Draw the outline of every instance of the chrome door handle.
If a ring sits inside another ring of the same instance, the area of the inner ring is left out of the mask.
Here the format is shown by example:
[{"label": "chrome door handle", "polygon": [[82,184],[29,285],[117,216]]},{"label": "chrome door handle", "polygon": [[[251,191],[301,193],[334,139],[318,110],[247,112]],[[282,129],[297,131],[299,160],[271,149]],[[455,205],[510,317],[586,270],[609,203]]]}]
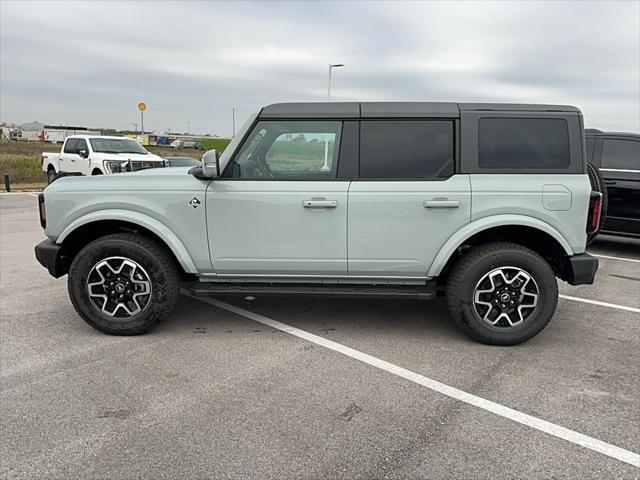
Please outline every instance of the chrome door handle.
[{"label": "chrome door handle", "polygon": [[424,208],[456,208],[460,207],[460,200],[427,200],[423,202]]},{"label": "chrome door handle", "polygon": [[329,200],[307,200],[303,201],[303,208],[336,208],[338,203],[337,201]]}]

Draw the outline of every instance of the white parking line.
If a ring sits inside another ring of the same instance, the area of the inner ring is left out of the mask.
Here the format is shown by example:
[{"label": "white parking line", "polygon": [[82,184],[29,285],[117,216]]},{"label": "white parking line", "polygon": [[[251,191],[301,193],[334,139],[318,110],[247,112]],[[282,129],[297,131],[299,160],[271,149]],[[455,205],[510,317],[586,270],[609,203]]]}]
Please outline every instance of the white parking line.
[{"label": "white parking line", "polygon": [[560,294],[559,297],[565,299],[585,303],[607,307],[636,313],[640,313],[640,308],[631,307],[627,306],[619,305],[595,300],[587,299]]},{"label": "white parking line", "polygon": [[524,413],[455,388],[354,349],[270,318],[215,299],[190,296],[184,289],[185,295],[279,330],[355,359],[425,387],[459,401],[469,404],[524,425],[629,464],[640,467],[640,455],[633,452]]},{"label": "white parking line", "polygon": [[621,257],[604,255],[589,253],[590,255],[601,258],[616,260],[631,262],[636,263],[640,263],[640,259],[634,259]]},{"label": "white parking line", "polygon": [[37,197],[38,195],[38,193],[30,192],[0,192],[0,195],[28,195]]}]

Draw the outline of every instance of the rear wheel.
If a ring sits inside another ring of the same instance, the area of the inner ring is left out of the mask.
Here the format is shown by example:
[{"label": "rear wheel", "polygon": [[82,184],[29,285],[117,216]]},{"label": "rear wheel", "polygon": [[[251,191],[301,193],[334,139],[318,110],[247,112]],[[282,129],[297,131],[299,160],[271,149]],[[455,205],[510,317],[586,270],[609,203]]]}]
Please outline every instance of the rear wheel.
[{"label": "rear wheel", "polygon": [[550,321],[556,308],[558,293],[557,283],[554,272],[546,261],[536,253],[522,246],[510,243],[494,243],[474,248],[461,258],[453,268],[448,278],[447,293],[449,310],[456,323],[471,337],[483,343],[495,345],[514,345],[526,341],[539,333]]},{"label": "rear wheel", "polygon": [[179,271],[172,257],[156,242],[146,237],[135,234],[114,234],[95,240],[82,249],[74,259],[68,274],[68,290],[72,303],[79,314],[89,325],[105,333],[116,335],[138,335],[148,331],[169,315],[177,300],[179,285]]}]

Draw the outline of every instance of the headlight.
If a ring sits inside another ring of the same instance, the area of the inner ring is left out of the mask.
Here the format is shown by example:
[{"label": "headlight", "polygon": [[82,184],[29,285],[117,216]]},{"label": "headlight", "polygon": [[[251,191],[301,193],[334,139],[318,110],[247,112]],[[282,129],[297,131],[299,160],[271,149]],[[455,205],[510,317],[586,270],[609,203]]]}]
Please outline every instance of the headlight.
[{"label": "headlight", "polygon": [[120,173],[124,171],[125,171],[125,163],[127,162],[115,161],[105,161],[105,166],[108,172],[113,173]]}]

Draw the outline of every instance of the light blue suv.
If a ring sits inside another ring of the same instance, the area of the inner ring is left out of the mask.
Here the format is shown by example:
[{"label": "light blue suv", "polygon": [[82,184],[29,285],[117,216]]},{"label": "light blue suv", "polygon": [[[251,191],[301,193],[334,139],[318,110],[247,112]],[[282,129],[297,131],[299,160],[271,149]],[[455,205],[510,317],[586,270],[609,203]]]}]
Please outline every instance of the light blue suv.
[{"label": "light blue suv", "polygon": [[523,342],[540,332],[552,318],[558,298],[557,277],[574,285],[592,283],[599,263],[585,252],[586,235],[599,227],[601,195],[593,191],[586,171],[584,130],[581,112],[574,107],[545,105],[417,103],[294,103],[269,105],[250,118],[222,155],[207,151],[201,167],[164,169],[93,178],[63,178],[50,185],[40,197],[40,216],[48,239],[36,246],[36,258],[56,277],[68,274],[69,295],[79,315],[94,327],[109,334],[130,335],[144,333],[168,315],[176,301],[181,286],[201,295],[236,294],[323,295],[429,299],[445,295],[453,318],[470,336],[485,343],[507,345]]}]

